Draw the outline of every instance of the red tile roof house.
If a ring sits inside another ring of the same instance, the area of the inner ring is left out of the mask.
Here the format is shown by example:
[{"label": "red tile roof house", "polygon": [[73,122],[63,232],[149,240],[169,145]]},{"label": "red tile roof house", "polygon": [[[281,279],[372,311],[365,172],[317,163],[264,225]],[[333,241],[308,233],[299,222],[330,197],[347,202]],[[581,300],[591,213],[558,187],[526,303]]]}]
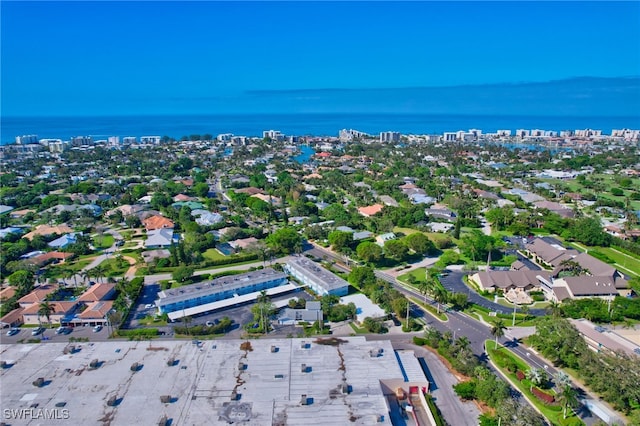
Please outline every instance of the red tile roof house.
[{"label": "red tile roof house", "polygon": [[23,324],[23,317],[22,313],[24,310],[24,308],[18,308],[11,311],[1,318],[0,319],[0,324],[3,327],[15,327],[19,326]]},{"label": "red tile roof house", "polygon": [[100,283],[92,286],[83,293],[77,300],[79,302],[83,302],[88,304],[99,301],[107,300],[111,299],[115,292],[115,284],[107,283]]},{"label": "red tile roof house", "polygon": [[373,205],[359,208],[358,210],[361,215],[367,217],[373,216],[379,213],[383,210],[384,206],[380,204],[375,204]]},{"label": "red tile roof house", "polygon": [[0,290],[0,303],[5,301],[11,298],[15,295],[16,291],[16,289],[12,286],[8,286],[1,289]]},{"label": "red tile roof house", "polygon": [[58,289],[58,285],[46,285],[37,287],[28,294],[19,299],[18,302],[21,307],[26,308],[40,303],[45,300],[46,296],[54,292]]},{"label": "red tile roof house", "polygon": [[[53,311],[50,315],[49,319],[52,324],[61,322],[63,318],[71,314],[77,308],[77,302],[73,301],[54,301],[48,303],[53,307]],[[39,314],[40,307],[40,303],[35,303],[25,308],[22,313],[24,324],[36,324],[47,323],[47,318]]]},{"label": "red tile roof house", "polygon": [[113,309],[113,301],[97,301],[88,305],[80,314],[75,316],[68,324],[74,326],[85,326],[106,325],[108,321],[108,315]]},{"label": "red tile roof house", "polygon": [[143,223],[147,231],[166,228],[174,228],[174,223],[169,219],[158,215],[154,215],[144,220]]}]

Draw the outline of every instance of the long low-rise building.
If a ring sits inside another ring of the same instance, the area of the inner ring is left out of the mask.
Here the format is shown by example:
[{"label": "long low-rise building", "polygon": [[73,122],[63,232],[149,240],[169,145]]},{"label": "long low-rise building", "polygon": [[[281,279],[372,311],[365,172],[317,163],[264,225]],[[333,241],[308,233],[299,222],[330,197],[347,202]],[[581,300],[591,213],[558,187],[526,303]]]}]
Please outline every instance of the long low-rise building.
[{"label": "long low-rise building", "polygon": [[522,270],[498,271],[481,271],[470,276],[469,280],[475,283],[483,290],[492,292],[498,290],[506,291],[520,289],[518,290],[528,291],[536,289],[540,287],[543,280],[550,280],[551,273],[547,271],[536,271],[525,269]]},{"label": "long low-rise building", "polygon": [[[222,340],[198,342],[175,340],[146,342],[114,341],[83,343],[51,343],[36,345],[2,345],[2,361],[11,367],[3,370],[0,397],[4,406],[34,416],[54,413],[55,417],[41,417],[47,425],[80,424],[154,425],[161,424],[192,425],[215,425],[242,424],[260,426],[285,425],[392,425],[392,416],[399,416],[397,406],[392,410],[389,401],[397,401],[396,395],[419,395],[429,387],[416,356],[405,351],[396,354],[389,340],[368,341],[362,336],[338,338],[329,336],[303,339]],[[17,419],[9,418],[12,424],[39,423],[35,417]],[[406,411],[424,412],[428,409],[425,402]],[[429,424],[429,420],[419,417],[418,424]],[[38,378],[47,385],[37,386]]]},{"label": "long low-rise building", "polygon": [[159,292],[156,304],[162,314],[185,310],[203,305],[270,289],[287,284],[287,275],[270,268],[263,269],[242,274],[223,277],[201,283],[183,286]]},{"label": "long low-rise building", "polygon": [[305,257],[296,257],[288,261],[284,267],[285,271],[319,295],[322,296],[332,294],[330,295],[344,296],[348,294],[348,289],[349,283],[316,263]]}]

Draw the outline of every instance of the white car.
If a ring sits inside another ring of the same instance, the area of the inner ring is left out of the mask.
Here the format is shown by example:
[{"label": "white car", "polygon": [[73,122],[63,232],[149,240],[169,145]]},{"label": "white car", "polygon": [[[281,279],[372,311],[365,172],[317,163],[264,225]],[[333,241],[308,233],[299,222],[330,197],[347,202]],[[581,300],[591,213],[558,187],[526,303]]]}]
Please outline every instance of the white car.
[{"label": "white car", "polygon": [[42,327],[38,327],[34,329],[33,329],[31,333],[34,336],[36,336],[44,332],[46,330]]},{"label": "white car", "polygon": [[21,331],[20,330],[19,328],[11,328],[7,333],[6,332],[7,336],[12,336],[17,334]]},{"label": "white car", "polygon": [[93,327],[93,332],[98,332],[102,330],[102,325],[97,325]]},{"label": "white car", "polygon": [[155,305],[153,304],[146,304],[145,307],[146,309],[150,309],[155,307]]}]

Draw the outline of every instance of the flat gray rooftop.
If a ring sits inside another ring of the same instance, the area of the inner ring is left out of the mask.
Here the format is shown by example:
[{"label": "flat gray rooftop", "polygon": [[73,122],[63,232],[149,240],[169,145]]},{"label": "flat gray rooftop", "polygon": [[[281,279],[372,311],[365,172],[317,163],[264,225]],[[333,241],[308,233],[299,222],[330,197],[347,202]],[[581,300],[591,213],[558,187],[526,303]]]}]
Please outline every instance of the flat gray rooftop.
[{"label": "flat gray rooftop", "polygon": [[[0,371],[2,409],[19,409],[33,407],[37,403],[37,409],[55,409],[57,404],[64,402],[69,415],[67,420],[30,420],[2,419],[11,424],[57,424],[156,425],[164,414],[175,425],[229,424],[226,419],[248,419],[247,425],[286,425],[390,424],[387,405],[380,381],[398,379],[402,382],[402,373],[389,340],[367,342],[363,337],[341,338],[340,344],[322,344],[316,338],[206,341],[196,344],[190,341],[163,341],[141,342],[117,341],[75,344],[79,351],[67,354],[62,353],[68,344],[57,343],[0,345],[0,359],[12,365]],[[40,377],[44,378],[45,386],[37,387],[32,383]],[[95,358],[102,364],[92,370],[89,365]],[[112,396],[117,399],[117,406],[110,406],[106,403]],[[170,395],[172,402],[161,402],[162,395]],[[142,364],[137,372],[130,370],[133,363]],[[168,367],[167,360],[175,358],[175,365]]]},{"label": "flat gray rooftop", "polygon": [[312,261],[305,257],[293,257],[287,262],[287,266],[291,269],[294,269],[305,275],[308,280],[318,283],[323,288],[329,291],[349,286],[348,282],[321,266],[317,263]]},{"label": "flat gray rooftop", "polygon": [[224,292],[230,290],[234,290],[242,288],[268,280],[278,279],[282,279],[286,278],[286,273],[278,272],[271,268],[262,269],[241,274],[221,277],[210,281],[188,285],[178,287],[161,291],[158,295],[160,299],[160,305],[196,298],[202,296]]}]

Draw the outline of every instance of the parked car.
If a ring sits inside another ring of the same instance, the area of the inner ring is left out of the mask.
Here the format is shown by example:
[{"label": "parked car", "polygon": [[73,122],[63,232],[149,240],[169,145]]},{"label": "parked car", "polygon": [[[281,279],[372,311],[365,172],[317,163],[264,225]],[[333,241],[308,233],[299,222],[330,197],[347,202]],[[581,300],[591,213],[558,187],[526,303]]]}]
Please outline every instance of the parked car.
[{"label": "parked car", "polygon": [[97,325],[93,327],[93,332],[98,332],[102,330],[102,325]]},{"label": "parked car", "polygon": [[66,335],[71,333],[72,332],[72,328],[63,326],[56,329],[56,334],[64,334]]},{"label": "parked car", "polygon": [[207,327],[211,327],[215,324],[211,321],[207,321],[206,324]]},{"label": "parked car", "polygon": [[36,336],[44,332],[46,330],[42,327],[38,327],[34,329],[33,329],[31,333],[34,336]]},{"label": "parked car", "polygon": [[12,336],[17,334],[21,331],[20,330],[19,328],[12,328],[7,332],[7,336]]}]

